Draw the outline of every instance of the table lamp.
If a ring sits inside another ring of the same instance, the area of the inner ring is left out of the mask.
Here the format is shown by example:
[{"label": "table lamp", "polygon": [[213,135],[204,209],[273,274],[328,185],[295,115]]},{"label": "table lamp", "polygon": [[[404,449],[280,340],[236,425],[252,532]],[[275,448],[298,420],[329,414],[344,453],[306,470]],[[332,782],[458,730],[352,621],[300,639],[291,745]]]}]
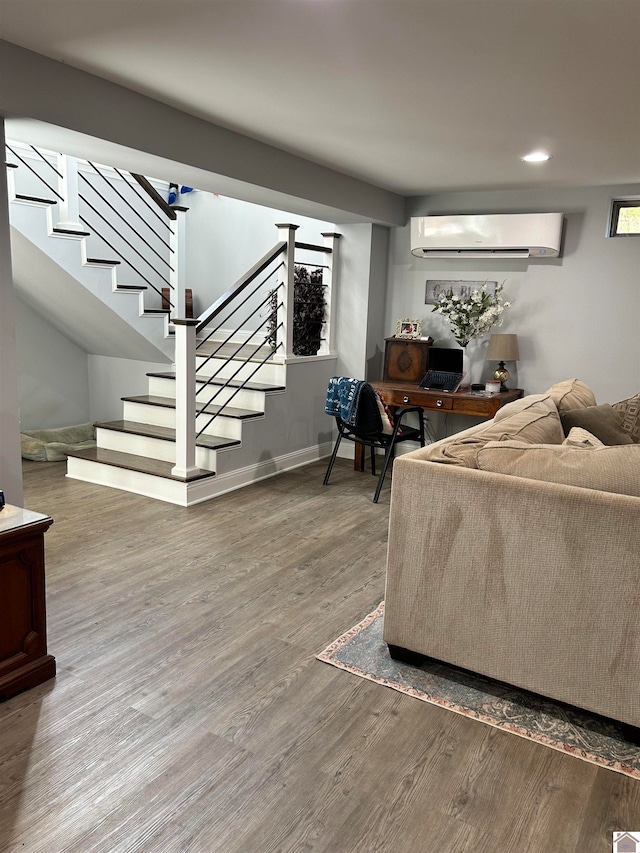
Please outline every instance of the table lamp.
[{"label": "table lamp", "polygon": [[492,334],[490,338],[485,360],[490,361],[498,361],[499,365],[493,374],[493,377],[501,382],[501,390],[504,391],[508,390],[505,384],[509,377],[509,372],[505,366],[505,361],[519,361],[519,356],[518,343],[516,334]]}]

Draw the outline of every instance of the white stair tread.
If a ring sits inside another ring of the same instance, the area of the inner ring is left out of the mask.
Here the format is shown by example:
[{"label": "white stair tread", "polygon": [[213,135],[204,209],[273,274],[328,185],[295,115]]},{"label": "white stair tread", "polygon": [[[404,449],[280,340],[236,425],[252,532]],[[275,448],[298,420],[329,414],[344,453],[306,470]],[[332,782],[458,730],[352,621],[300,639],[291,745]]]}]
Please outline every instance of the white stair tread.
[{"label": "white stair tread", "polygon": [[[264,412],[260,411],[229,406],[205,405],[207,406],[197,407],[198,414],[208,414],[213,415],[217,414],[222,410],[223,416],[244,420],[264,416]],[[176,403],[174,398],[152,395],[140,395],[138,396],[129,396],[120,398],[125,402],[131,402],[166,408],[170,408],[175,409]]]},{"label": "white stair tread", "polygon": [[[270,392],[287,390],[284,385],[278,385],[254,382],[244,382],[235,380],[213,379],[206,380],[200,379],[196,379],[197,383],[201,385],[206,385],[227,386],[233,388],[244,388],[251,390]],[[175,371],[168,371],[166,372],[152,372],[145,374],[149,377],[175,379]]]},{"label": "white stair tread", "polygon": [[198,344],[196,350],[196,355],[205,357],[215,353],[215,358],[220,358],[245,361],[269,363],[270,359],[273,354],[273,349],[268,346],[255,344],[250,342],[245,344],[235,343],[223,343],[214,340],[210,340]]}]

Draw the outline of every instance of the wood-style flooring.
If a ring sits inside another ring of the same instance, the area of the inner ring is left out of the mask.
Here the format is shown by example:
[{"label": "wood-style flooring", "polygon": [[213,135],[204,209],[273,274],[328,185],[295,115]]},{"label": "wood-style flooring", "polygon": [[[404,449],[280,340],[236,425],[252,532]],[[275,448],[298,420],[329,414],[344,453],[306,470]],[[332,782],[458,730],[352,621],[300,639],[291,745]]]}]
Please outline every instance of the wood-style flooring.
[{"label": "wood-style flooring", "polygon": [[316,660],[314,655],[383,599],[389,487],[386,483],[379,505],[372,504],[375,479],[338,460],[330,486],[321,486],[325,463],[311,465],[188,509],[65,478],[63,463],[25,463],[25,506],[51,515],[55,522],[45,537],[49,651],[57,658],[58,678],[0,704],[0,850],[28,853],[352,853],[612,853],[612,830],[640,830],[640,783],[353,676]]}]

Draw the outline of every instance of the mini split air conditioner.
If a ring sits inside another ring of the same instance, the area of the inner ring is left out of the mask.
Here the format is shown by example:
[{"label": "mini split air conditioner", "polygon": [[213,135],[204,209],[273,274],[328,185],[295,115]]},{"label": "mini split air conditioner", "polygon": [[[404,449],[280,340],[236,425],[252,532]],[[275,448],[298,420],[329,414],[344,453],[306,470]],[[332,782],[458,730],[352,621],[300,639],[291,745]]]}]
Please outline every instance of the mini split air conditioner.
[{"label": "mini split air conditioner", "polygon": [[438,215],[411,218],[411,252],[418,257],[443,258],[529,258],[558,257],[560,250],[562,223],[562,213],[544,213],[540,214],[484,214]]}]

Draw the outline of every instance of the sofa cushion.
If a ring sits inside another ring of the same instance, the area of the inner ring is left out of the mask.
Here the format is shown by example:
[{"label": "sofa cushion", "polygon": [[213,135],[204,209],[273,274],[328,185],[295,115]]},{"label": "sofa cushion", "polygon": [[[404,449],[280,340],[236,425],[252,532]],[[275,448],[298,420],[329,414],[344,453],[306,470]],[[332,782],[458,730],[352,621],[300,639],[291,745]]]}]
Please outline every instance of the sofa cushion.
[{"label": "sofa cushion", "polygon": [[633,496],[640,497],[640,445],[606,446],[599,448],[587,448],[562,445],[535,445],[514,441],[489,442],[477,453],[477,465],[481,470],[491,472]]},{"label": "sofa cushion", "polygon": [[632,443],[632,437],[624,430],[620,414],[609,404],[602,405],[565,411],[560,413],[563,428],[566,435],[574,427],[580,427],[587,430],[598,438],[606,445],[619,445]]},{"label": "sofa cushion", "polygon": [[631,437],[635,443],[640,443],[640,393],[614,404],[613,408],[621,415],[623,428]]},{"label": "sofa cushion", "polygon": [[550,407],[547,401],[539,400],[502,420],[493,420],[479,432],[469,437],[440,444],[424,457],[428,460],[476,468],[476,454],[488,441],[501,441],[513,439],[528,443],[561,444],[564,438],[559,416],[555,406]]},{"label": "sofa cushion", "polygon": [[557,407],[548,392],[544,394],[528,395],[505,405],[497,411],[493,419],[494,423],[500,421],[522,411],[530,409],[533,407],[539,408],[538,404],[542,404],[550,411],[557,411]]},{"label": "sofa cushion", "polygon": [[564,445],[583,447],[601,447],[606,446],[603,442],[591,433],[580,427],[573,427],[563,442]]},{"label": "sofa cushion", "polygon": [[574,409],[583,408],[596,405],[596,399],[590,388],[582,381],[574,378],[562,381],[553,385],[546,393],[551,397],[560,412]]}]

